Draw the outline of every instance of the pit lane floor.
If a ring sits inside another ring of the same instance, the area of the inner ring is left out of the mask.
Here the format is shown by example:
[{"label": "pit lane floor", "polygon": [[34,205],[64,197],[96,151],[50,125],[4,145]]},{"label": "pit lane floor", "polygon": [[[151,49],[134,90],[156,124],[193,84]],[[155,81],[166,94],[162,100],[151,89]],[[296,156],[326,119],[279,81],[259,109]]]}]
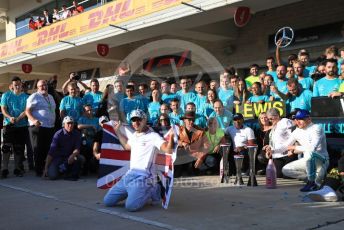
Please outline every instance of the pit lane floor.
[{"label": "pit lane floor", "polygon": [[[82,178],[76,182],[62,180],[54,181],[44,180],[34,176],[34,172],[27,172],[23,178],[14,177],[11,173],[7,179],[0,179],[0,230],[29,229],[123,229],[213,229],[269,229],[273,228],[280,229],[344,229],[344,202],[322,203],[310,202],[299,190],[303,183],[299,181],[282,179],[278,181],[278,189],[265,189],[265,177],[258,177],[258,187],[237,187],[230,184],[221,184],[218,176],[185,177],[176,179],[170,205],[168,210],[164,210],[158,205],[148,205],[141,211],[133,213],[125,210],[122,205],[117,207],[110,208],[103,206],[102,199],[106,191],[96,188],[96,176],[91,176]],[[248,178],[244,178],[245,183]]]}]

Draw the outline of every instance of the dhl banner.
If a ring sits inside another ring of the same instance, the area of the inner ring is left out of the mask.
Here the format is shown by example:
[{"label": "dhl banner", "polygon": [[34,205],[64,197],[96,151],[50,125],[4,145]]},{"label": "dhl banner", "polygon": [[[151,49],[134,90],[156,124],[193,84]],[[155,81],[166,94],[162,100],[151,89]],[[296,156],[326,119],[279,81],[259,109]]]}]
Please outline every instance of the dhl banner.
[{"label": "dhl banner", "polygon": [[261,112],[265,112],[269,109],[272,108],[276,108],[279,112],[282,118],[286,116],[286,106],[284,102],[282,101],[270,101],[272,102],[258,103],[254,103],[248,104],[246,103],[239,106],[240,105],[236,105],[235,110],[237,112],[243,114],[244,118],[254,118],[258,117]]},{"label": "dhl banner", "polygon": [[60,40],[67,40],[71,38],[83,35],[106,27],[110,24],[116,25],[117,24],[153,13],[179,5],[183,2],[188,2],[192,0],[117,0],[100,7],[95,8],[91,10],[45,27],[4,43],[0,44],[0,60],[16,55],[22,52],[28,52],[49,45],[56,43]]}]

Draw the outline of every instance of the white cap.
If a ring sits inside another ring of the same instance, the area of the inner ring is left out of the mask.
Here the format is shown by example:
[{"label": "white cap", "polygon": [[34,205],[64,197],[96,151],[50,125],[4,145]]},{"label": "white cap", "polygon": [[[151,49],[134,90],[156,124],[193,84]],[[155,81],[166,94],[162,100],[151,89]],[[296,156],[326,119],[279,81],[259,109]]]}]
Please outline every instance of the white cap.
[{"label": "white cap", "polygon": [[64,123],[62,124],[69,123],[73,122],[74,124],[74,120],[71,116],[67,116],[65,117],[64,118],[62,123]]},{"label": "white cap", "polygon": [[138,109],[131,111],[130,116],[130,120],[133,118],[137,118],[146,119],[146,115],[145,112],[139,109]]}]

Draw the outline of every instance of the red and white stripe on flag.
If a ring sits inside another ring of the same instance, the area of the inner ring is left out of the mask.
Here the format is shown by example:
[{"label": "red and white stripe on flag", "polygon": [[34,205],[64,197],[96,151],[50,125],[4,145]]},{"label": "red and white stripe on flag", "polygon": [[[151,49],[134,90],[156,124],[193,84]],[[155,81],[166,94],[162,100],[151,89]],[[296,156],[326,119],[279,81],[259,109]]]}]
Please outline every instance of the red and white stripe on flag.
[{"label": "red and white stripe on flag", "polygon": [[[103,131],[103,136],[101,148],[101,154],[99,168],[99,176],[97,182],[97,187],[103,189],[111,188],[129,169],[130,163],[130,152],[123,149],[113,129],[114,122],[111,121],[104,124]],[[172,192],[173,182],[173,163],[176,158],[176,149],[177,145],[175,143],[175,148],[172,155],[170,154],[159,152],[155,159],[155,166],[162,185],[162,206],[167,209]],[[164,134],[163,139],[167,140],[173,128],[176,135],[178,130],[174,125],[171,129],[160,132],[160,135]],[[122,126],[121,132],[126,136],[127,136],[134,131],[128,126]],[[177,144],[177,134],[174,140]]]}]

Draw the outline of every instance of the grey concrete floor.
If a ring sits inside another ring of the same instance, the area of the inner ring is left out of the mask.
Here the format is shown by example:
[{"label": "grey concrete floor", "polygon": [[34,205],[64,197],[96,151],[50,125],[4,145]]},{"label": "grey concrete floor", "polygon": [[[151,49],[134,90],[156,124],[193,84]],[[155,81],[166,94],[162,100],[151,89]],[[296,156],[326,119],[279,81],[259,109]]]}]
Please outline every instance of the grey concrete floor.
[{"label": "grey concrete floor", "polygon": [[75,182],[61,180],[55,181],[50,181],[35,177],[32,172],[27,172],[23,178],[17,178],[11,175],[6,179],[0,179],[0,230],[25,229],[170,229],[268,229],[274,228],[279,229],[344,229],[344,202],[324,203],[314,203],[306,199],[303,193],[299,192],[302,182],[295,180],[279,180],[277,189],[270,190],[264,187],[265,177],[258,177],[259,187],[236,187],[229,184],[220,184],[218,176],[207,176],[180,178],[175,180],[175,184],[171,202],[168,210],[164,210],[158,205],[153,206],[148,205],[141,211],[134,213],[128,212],[121,206],[111,208],[105,207],[102,203],[102,199],[106,191],[96,188],[96,178],[91,176]]}]

